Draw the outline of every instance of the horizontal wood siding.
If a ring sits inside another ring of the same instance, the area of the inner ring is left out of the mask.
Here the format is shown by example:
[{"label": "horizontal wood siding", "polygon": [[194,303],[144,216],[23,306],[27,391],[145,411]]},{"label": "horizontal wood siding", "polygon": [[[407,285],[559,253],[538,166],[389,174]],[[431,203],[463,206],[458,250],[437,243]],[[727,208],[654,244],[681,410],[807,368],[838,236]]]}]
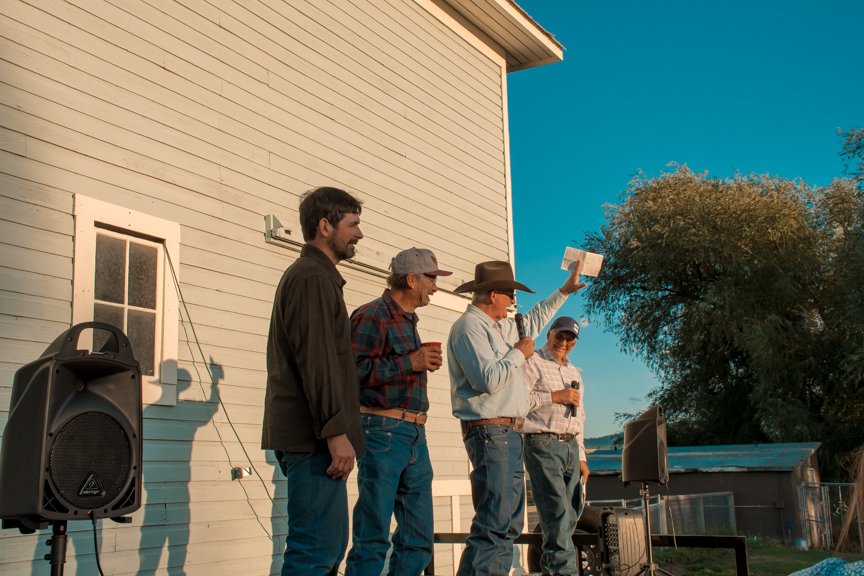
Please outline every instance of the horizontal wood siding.
[{"label": "horizontal wood siding", "polygon": [[[5,426],[15,370],[36,358],[71,323],[75,193],[181,224],[180,268],[180,333],[177,406],[145,406],[144,447],[144,505],[128,526],[100,520],[101,565],[111,574],[165,573],[184,564],[185,574],[276,573],[284,539],[284,481],[271,457],[259,449],[265,374],[265,346],[275,284],[298,252],[264,243],[264,215],[275,214],[298,238],[297,205],[301,193],[317,185],[339,185],[364,200],[361,256],[383,268],[396,251],[415,245],[434,249],[443,268],[456,272],[440,284],[449,290],[472,277],[476,262],[509,258],[510,242],[501,61],[488,55],[417,3],[403,0],[356,1],[208,0],[9,0],[0,6],[0,434]],[[457,421],[451,416],[446,366],[430,376],[429,443],[436,479],[466,478],[468,466]],[[0,530],[0,575],[44,572],[45,538]],[[73,522],[66,568],[71,574],[96,571],[89,524]],[[379,296],[385,285],[382,276],[343,266],[349,309]],[[443,341],[460,310],[434,304],[420,310],[422,338]],[[436,498],[436,529],[450,531],[449,498]],[[252,467],[253,475],[240,481],[231,480],[231,466]]]}]

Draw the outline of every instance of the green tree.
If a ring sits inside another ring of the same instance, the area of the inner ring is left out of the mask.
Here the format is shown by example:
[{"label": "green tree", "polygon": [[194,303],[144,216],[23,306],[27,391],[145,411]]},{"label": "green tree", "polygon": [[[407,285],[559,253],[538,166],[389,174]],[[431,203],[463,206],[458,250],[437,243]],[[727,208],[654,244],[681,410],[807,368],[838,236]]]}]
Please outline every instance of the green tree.
[{"label": "green tree", "polygon": [[854,166],[847,169],[853,178],[857,180],[859,187],[864,186],[864,128],[859,128],[839,132],[843,138],[843,143],[841,151],[841,156],[847,163],[852,162]]},{"label": "green tree", "polygon": [[740,443],[820,440],[823,444],[823,466],[833,474],[836,457],[864,441],[864,423],[862,304],[860,282],[864,275],[864,246],[861,227],[864,215],[861,193],[850,180],[838,180],[825,189],[814,189],[801,182],[766,176],[751,176],[722,180],[679,167],[652,180],[641,175],[632,180],[621,205],[608,208],[607,222],[598,233],[587,234],[586,248],[606,255],[604,271],[586,291],[588,313],[604,317],[606,325],[619,336],[624,350],[644,358],[663,382],[649,397],[666,409],[670,444]]}]

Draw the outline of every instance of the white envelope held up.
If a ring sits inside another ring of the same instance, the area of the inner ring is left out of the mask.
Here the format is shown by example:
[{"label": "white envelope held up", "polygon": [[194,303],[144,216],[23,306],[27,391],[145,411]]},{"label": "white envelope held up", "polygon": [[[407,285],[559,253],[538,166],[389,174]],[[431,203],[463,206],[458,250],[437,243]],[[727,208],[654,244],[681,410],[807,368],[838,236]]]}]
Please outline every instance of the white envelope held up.
[{"label": "white envelope held up", "polygon": [[600,254],[588,252],[572,247],[566,247],[561,267],[562,270],[569,270],[571,265],[581,260],[583,261],[582,275],[595,277],[599,275],[603,263],[604,257]]}]

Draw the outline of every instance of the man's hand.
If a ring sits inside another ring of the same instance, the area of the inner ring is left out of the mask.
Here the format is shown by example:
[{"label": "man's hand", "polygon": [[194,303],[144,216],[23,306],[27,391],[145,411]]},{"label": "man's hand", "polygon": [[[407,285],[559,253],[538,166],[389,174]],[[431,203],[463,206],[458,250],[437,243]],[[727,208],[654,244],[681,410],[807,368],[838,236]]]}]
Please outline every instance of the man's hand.
[{"label": "man's hand", "polygon": [[443,360],[442,352],[440,348],[432,346],[422,346],[408,355],[411,363],[411,368],[413,372],[430,371],[434,371],[441,367]]},{"label": "man's hand", "polygon": [[588,478],[590,475],[590,470],[586,461],[582,459],[579,463],[581,476],[582,478],[582,482],[587,485]]},{"label": "man's hand", "polygon": [[571,265],[570,270],[570,275],[567,280],[559,289],[564,295],[569,295],[577,292],[586,286],[586,282],[581,282],[580,279],[584,263],[580,260]]},{"label": "man's hand", "polygon": [[551,392],[551,399],[553,403],[578,407],[581,401],[581,391],[570,387],[569,387]]},{"label": "man's hand", "polygon": [[327,438],[328,448],[332,458],[331,464],[326,471],[329,476],[335,480],[346,480],[353,469],[356,453],[347,435],[343,434]]},{"label": "man's hand", "polygon": [[535,343],[533,339],[527,337],[518,341],[513,347],[521,351],[527,360],[529,358],[534,355],[535,349]]}]

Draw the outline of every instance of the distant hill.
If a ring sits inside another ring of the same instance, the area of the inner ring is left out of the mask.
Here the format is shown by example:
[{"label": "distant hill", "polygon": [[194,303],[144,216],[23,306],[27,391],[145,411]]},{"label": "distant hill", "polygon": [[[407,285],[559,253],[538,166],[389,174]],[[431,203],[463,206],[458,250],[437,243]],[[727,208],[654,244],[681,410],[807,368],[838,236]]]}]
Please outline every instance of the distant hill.
[{"label": "distant hill", "polygon": [[614,449],[619,448],[623,441],[623,433],[617,433],[595,438],[585,438],[585,445],[586,451],[590,451],[606,449]]}]

